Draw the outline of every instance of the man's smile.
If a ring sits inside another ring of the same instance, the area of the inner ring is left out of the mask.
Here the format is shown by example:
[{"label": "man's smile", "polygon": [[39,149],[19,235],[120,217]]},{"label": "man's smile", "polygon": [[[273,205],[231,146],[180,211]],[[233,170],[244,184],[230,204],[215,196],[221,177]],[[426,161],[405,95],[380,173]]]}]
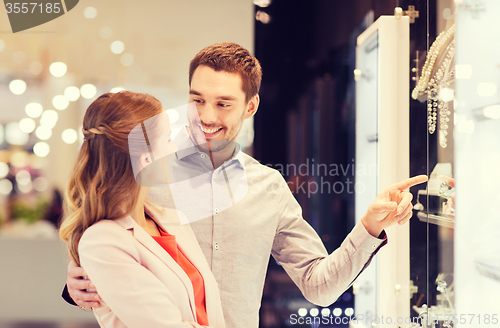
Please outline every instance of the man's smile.
[{"label": "man's smile", "polygon": [[200,127],[201,129],[205,135],[206,138],[213,138],[217,136],[223,128],[222,127],[214,128],[208,128],[201,126]]}]

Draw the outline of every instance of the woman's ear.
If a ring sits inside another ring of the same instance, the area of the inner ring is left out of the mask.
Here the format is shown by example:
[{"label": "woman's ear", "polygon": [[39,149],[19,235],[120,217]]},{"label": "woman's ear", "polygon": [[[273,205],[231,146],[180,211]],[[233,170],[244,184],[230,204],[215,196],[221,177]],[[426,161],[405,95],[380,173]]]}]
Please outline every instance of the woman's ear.
[{"label": "woman's ear", "polygon": [[140,167],[141,170],[150,164],[151,164],[152,161],[151,156],[149,153],[143,153],[145,154],[141,154],[139,159]]}]

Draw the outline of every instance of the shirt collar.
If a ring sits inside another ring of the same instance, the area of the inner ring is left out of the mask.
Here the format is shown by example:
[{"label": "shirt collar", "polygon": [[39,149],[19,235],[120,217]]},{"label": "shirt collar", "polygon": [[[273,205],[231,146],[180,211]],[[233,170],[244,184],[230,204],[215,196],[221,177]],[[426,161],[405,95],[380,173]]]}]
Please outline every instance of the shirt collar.
[{"label": "shirt collar", "polygon": [[[201,153],[195,145],[189,136],[187,132],[187,126],[185,126],[179,132],[174,139],[174,142],[178,149],[176,153],[176,157],[178,160],[182,160],[194,154],[199,154]],[[237,142],[236,144],[235,155],[225,162],[228,163],[234,160],[238,161],[242,168],[244,169],[243,151],[241,151],[241,147]]]}]

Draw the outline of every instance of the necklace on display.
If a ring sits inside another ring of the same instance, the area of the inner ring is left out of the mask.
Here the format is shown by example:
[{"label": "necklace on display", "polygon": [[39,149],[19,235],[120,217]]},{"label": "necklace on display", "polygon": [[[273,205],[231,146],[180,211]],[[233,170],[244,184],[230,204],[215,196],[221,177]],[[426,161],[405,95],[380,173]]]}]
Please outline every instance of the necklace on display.
[{"label": "necklace on display", "polygon": [[[422,71],[422,75],[412,93],[412,98],[417,99],[421,94],[427,93],[428,126],[428,130],[430,134],[434,133],[436,129],[438,112],[439,110],[439,143],[442,148],[447,148],[447,140],[450,111],[449,102],[453,100],[453,89],[451,88],[454,84],[455,78],[455,68],[452,64],[454,58],[455,48],[454,31],[455,33],[455,25],[452,25],[449,29],[440,33],[430,48]],[[435,64],[438,59],[442,59],[442,63],[436,67]]]}]

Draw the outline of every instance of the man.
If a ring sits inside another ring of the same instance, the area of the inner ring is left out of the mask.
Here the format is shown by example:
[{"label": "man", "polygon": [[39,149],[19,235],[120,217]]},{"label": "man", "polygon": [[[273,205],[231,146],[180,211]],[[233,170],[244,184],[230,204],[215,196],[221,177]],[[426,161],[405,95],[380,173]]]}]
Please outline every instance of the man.
[{"label": "man", "polygon": [[[258,109],[261,68],[258,60],[245,49],[235,43],[222,43],[207,47],[200,51],[191,62],[189,73],[190,92],[189,101],[195,103],[198,115],[190,116],[190,125],[180,132],[175,141],[179,149],[174,167],[181,175],[191,171],[196,181],[189,190],[181,188],[178,192],[173,188],[152,188],[148,197],[163,206],[190,211],[190,207],[196,209],[192,215],[186,214],[219,286],[224,316],[228,327],[258,327],[258,315],[267,267],[270,254],[280,263],[307,299],[313,303],[323,306],[333,303],[349,286],[370,261],[379,248],[386,243],[384,228],[397,223],[404,224],[412,215],[411,194],[403,190],[428,179],[421,176],[406,180],[382,191],[339,248],[329,255],[317,234],[302,217],[301,209],[279,172],[263,165],[241,151],[235,142],[245,119],[252,117]],[[85,275],[82,269],[70,266],[67,283],[71,297],[81,306],[98,306],[98,295],[81,291],[92,286],[90,281],[76,279]]]}]

